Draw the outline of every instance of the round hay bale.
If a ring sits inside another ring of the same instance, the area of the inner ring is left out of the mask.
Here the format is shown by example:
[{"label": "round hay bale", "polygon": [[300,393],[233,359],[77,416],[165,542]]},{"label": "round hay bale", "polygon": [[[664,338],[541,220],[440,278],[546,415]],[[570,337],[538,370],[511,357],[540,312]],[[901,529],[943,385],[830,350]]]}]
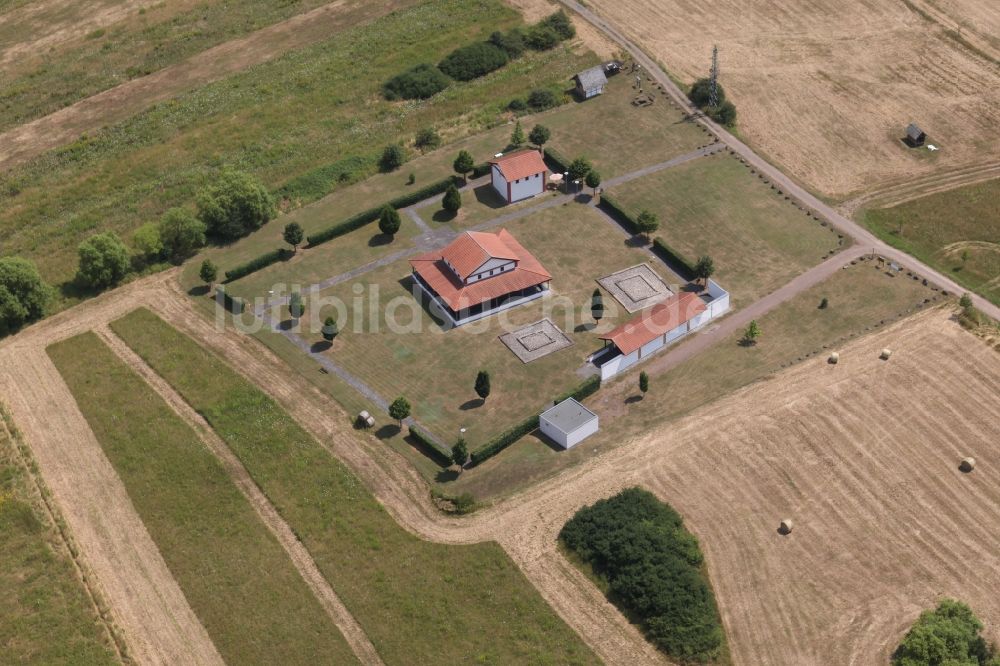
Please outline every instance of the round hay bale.
[{"label": "round hay bale", "polygon": [[880,354],[880,359],[883,360],[889,360],[892,354],[892,351],[888,348],[883,348]]},{"label": "round hay bale", "polygon": [[838,352],[834,352],[832,353],[831,353],[828,359],[828,363],[831,364],[837,364],[839,361],[839,354]]},{"label": "round hay bale", "polygon": [[959,467],[962,472],[968,473],[974,470],[976,465],[976,460],[972,457],[965,457],[961,462]]},{"label": "round hay bale", "polygon": [[364,410],[359,413],[358,419],[363,421],[367,421],[370,416],[369,412],[366,410]]},{"label": "round hay bale", "polygon": [[786,535],[790,533],[793,528],[793,524],[791,519],[786,518],[786,519],[781,520],[779,527],[779,533]]}]

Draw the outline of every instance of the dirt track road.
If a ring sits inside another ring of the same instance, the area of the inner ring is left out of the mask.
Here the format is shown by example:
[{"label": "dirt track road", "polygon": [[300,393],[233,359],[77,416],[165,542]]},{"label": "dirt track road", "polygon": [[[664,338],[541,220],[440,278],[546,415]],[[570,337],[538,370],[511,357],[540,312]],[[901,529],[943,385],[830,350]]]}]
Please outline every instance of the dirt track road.
[{"label": "dirt track road", "polygon": [[[965,289],[946,276],[925,265],[909,255],[888,245],[855,222],[847,218],[813,195],[758,155],[748,146],[710,119],[701,116],[697,119],[725,144],[786,193],[827,221],[835,228],[855,240],[858,244],[887,258],[910,267],[922,276],[955,294],[965,293]],[[663,87],[680,106],[692,113],[696,111],[681,91],[657,63],[647,56],[644,51],[630,41],[611,23],[574,0],[559,0],[566,6],[577,13],[629,52],[654,80]],[[1000,320],[1000,308],[978,295],[971,294],[975,306],[996,320]]]},{"label": "dirt track road", "polygon": [[[1000,490],[986,461],[967,486],[954,486],[952,458],[970,454],[989,462],[1000,437],[1000,356],[953,324],[940,309],[925,313],[844,347],[838,367],[813,360],[718,401],[671,426],[592,459],[516,497],[465,519],[443,516],[432,506],[424,482],[400,456],[374,438],[350,429],[348,414],[254,340],[232,330],[220,330],[196,311],[170,272],[139,281],[32,327],[0,345],[0,386],[54,493],[111,603],[133,651],[158,664],[179,652],[178,636],[204,636],[187,647],[186,660],[210,664],[218,658],[156,553],[118,481],[44,353],[45,344],[96,328],[144,304],[215,352],[286,407],[318,440],[355,472],[403,527],[425,539],[446,543],[499,542],[543,596],[608,664],[663,664],[664,659],[555,548],[558,530],[577,508],[633,484],[645,485],[676,506],[702,540],[738,663],[867,664],[883,653],[919,612],[944,591],[970,601],[989,625],[1000,626],[1000,603],[992,592],[999,584],[1000,561],[969,577],[950,562],[982,561],[1000,531]],[[794,541],[775,541],[771,523],[788,513],[803,519]],[[897,351],[890,363],[875,362],[876,350],[887,345]],[[854,553],[877,545],[878,566]],[[957,404],[970,405],[970,415],[948,416]],[[35,400],[45,403],[45,419],[38,417]],[[116,525],[106,526],[100,520],[114,515]],[[955,518],[965,512],[975,526]]]}]

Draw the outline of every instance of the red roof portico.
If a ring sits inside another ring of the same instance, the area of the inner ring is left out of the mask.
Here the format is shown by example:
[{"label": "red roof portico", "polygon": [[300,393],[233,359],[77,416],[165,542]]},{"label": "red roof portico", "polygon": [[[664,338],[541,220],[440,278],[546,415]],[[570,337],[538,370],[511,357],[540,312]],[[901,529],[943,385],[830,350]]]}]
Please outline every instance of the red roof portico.
[{"label": "red roof portico", "polygon": [[676,329],[706,310],[706,303],[694,292],[685,292],[673,296],[651,307],[632,320],[621,325],[599,338],[612,342],[623,354],[627,355],[662,336]]},{"label": "red roof portico", "polygon": [[538,260],[529,252],[506,230],[500,230],[497,234],[471,231],[462,234],[447,246],[439,250],[420,255],[410,260],[414,276],[421,287],[449,310],[448,314],[457,324],[487,315],[503,306],[529,300],[542,294],[548,287],[551,277]]}]

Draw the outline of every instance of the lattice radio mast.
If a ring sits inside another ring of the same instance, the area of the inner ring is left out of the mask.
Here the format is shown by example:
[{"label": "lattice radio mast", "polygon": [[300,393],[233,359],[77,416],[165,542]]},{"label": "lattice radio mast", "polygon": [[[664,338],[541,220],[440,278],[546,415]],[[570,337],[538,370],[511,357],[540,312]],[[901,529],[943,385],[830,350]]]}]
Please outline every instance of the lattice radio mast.
[{"label": "lattice radio mast", "polygon": [[712,58],[712,62],[710,74],[710,80],[709,103],[711,107],[716,108],[719,106],[718,82],[719,67],[718,69],[718,47],[713,45]]}]

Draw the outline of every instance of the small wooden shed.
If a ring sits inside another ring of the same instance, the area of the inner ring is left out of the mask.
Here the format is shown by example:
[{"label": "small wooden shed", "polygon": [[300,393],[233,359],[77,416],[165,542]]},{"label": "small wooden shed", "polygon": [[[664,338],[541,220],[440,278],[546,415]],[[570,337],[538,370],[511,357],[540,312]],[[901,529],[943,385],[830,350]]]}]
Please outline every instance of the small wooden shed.
[{"label": "small wooden shed", "polygon": [[589,99],[603,93],[604,89],[608,81],[602,64],[583,71],[577,74],[573,78],[576,83],[576,93],[583,99]]},{"label": "small wooden shed", "polygon": [[909,146],[914,147],[924,146],[926,140],[926,133],[914,123],[912,123],[907,126],[905,141]]}]

